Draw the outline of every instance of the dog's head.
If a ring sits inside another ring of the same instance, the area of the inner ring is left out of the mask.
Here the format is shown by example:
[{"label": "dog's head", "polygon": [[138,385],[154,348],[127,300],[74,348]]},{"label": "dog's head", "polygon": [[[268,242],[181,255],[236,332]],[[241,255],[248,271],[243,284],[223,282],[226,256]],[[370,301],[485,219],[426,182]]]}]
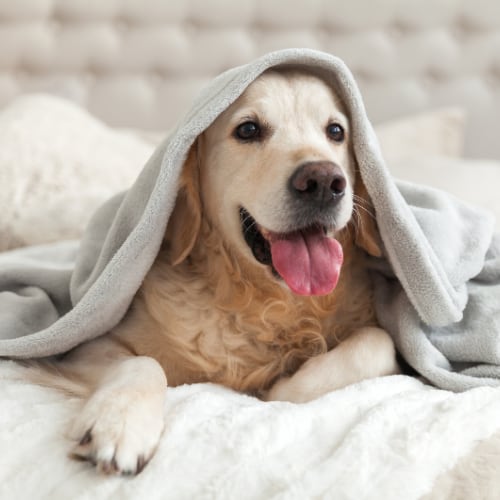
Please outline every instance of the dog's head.
[{"label": "dog's head", "polygon": [[354,206],[359,205],[356,236],[357,243],[372,254],[379,254],[375,225],[368,206],[369,198],[358,174],[352,149],[350,121],[341,103],[331,87],[317,77],[289,70],[280,71],[270,70],[257,79],[198,139],[191,151],[183,173],[183,179],[176,210],[183,211],[183,222],[175,211],[169,228],[174,244],[173,261],[179,262],[188,254],[196,238],[202,214],[218,232],[231,253],[253,265],[268,267],[274,279],[283,279],[296,294],[313,295],[329,293],[337,283],[343,258],[343,249],[336,238],[353,219]]}]

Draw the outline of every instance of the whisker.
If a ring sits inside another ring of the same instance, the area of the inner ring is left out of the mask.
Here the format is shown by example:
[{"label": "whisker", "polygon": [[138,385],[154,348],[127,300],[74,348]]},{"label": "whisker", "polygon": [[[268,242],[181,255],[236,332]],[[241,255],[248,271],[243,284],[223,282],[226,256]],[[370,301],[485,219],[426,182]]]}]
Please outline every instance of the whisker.
[{"label": "whisker", "polygon": [[363,211],[365,213],[371,218],[375,220],[376,218],[374,213],[368,209],[364,207],[360,206],[357,206],[356,210],[359,212]]},{"label": "whisker", "polygon": [[355,198],[354,205],[354,209],[362,210],[368,215],[372,218],[375,219],[375,214],[374,212],[369,205],[364,199],[360,198],[366,204],[369,206],[365,206],[356,199]]},{"label": "whisker", "polygon": [[246,226],[244,226],[244,233],[248,233],[249,231],[253,230],[256,225],[255,221],[254,223],[253,221],[250,225]]},{"label": "whisker", "polygon": [[360,205],[371,206],[370,202],[364,198],[358,195],[354,194],[353,195],[353,200],[359,204]]},{"label": "whisker", "polygon": [[359,229],[359,227],[362,223],[362,219],[358,209],[355,205],[353,211],[353,216],[351,220],[352,225],[356,233]]},{"label": "whisker", "polygon": [[241,219],[242,225],[243,223],[244,234],[245,234],[254,229],[254,227],[258,225],[257,224],[255,220],[249,215],[251,214],[245,214]]},{"label": "whisker", "polygon": [[364,222],[361,211],[365,212],[368,216],[375,220],[375,214],[371,210],[359,203],[354,203],[353,214],[354,216],[352,220],[353,224],[352,224],[356,234],[364,230],[363,229]]},{"label": "whisker", "polygon": [[251,216],[246,216],[245,218],[241,219],[241,220],[243,224],[247,224],[250,219],[251,223],[250,225],[252,225],[256,224],[255,220],[252,219]]}]

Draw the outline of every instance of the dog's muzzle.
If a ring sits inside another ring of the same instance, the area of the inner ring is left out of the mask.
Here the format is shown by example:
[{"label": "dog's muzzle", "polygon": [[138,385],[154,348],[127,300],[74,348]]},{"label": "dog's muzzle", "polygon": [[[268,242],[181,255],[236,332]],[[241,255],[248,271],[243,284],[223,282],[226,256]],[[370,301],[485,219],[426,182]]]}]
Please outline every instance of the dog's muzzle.
[{"label": "dog's muzzle", "polygon": [[338,281],[343,260],[343,252],[340,243],[330,235],[325,227],[319,224],[315,224],[286,233],[275,233],[259,226],[247,210],[240,207],[240,217],[244,239],[258,262],[271,267],[274,275],[283,279],[291,290],[298,295],[324,295],[330,293],[335,287]]}]

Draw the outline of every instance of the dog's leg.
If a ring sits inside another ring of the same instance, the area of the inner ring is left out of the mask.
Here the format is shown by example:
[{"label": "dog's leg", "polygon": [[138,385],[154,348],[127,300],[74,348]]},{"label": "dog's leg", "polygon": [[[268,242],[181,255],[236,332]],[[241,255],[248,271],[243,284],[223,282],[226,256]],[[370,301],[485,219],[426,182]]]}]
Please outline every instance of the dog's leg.
[{"label": "dog's leg", "polygon": [[59,370],[78,382],[83,382],[92,392],[70,428],[70,438],[76,441],[72,456],[91,461],[102,472],[120,474],[134,474],[140,472],[153,454],[158,444],[164,425],[163,411],[167,382],[163,369],[154,359],[143,356],[135,356],[114,341],[109,335],[80,346],[68,355],[59,365]]},{"label": "dog's leg", "polygon": [[374,327],[366,327],[357,331],[332,350],[324,354],[310,359],[291,377],[280,379],[270,390],[266,398],[269,401],[274,400],[289,401],[298,403],[310,401],[326,393],[369,378],[399,373],[395,349],[392,340],[384,330]]}]

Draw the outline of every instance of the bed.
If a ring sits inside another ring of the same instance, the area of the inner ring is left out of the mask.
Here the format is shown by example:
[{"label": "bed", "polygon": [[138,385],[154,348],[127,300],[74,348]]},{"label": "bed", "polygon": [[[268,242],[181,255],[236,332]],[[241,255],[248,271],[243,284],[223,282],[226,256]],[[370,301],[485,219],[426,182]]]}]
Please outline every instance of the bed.
[{"label": "bed", "polygon": [[[205,81],[222,70],[278,47],[305,46],[335,52],[354,70],[393,175],[403,179],[431,184],[500,214],[497,187],[500,183],[500,146],[494,129],[499,110],[498,8],[493,1],[471,5],[465,2],[387,2],[375,12],[361,12],[361,2],[312,2],[307,9],[292,9],[289,2],[249,2],[242,6],[229,2],[60,2],[32,1],[0,6],[0,37],[9,48],[0,62],[0,210],[0,250],[79,237],[94,206],[131,183],[162,136]],[[266,403],[207,383],[170,389],[165,411],[166,429],[156,456],[141,474],[135,478],[99,477],[88,464],[68,459],[67,424],[81,402],[27,382],[13,361],[0,362],[0,497],[11,498],[357,498],[497,498],[500,457],[500,388],[480,388],[458,394],[433,388],[412,377],[397,376],[365,381],[306,404]]]}]

